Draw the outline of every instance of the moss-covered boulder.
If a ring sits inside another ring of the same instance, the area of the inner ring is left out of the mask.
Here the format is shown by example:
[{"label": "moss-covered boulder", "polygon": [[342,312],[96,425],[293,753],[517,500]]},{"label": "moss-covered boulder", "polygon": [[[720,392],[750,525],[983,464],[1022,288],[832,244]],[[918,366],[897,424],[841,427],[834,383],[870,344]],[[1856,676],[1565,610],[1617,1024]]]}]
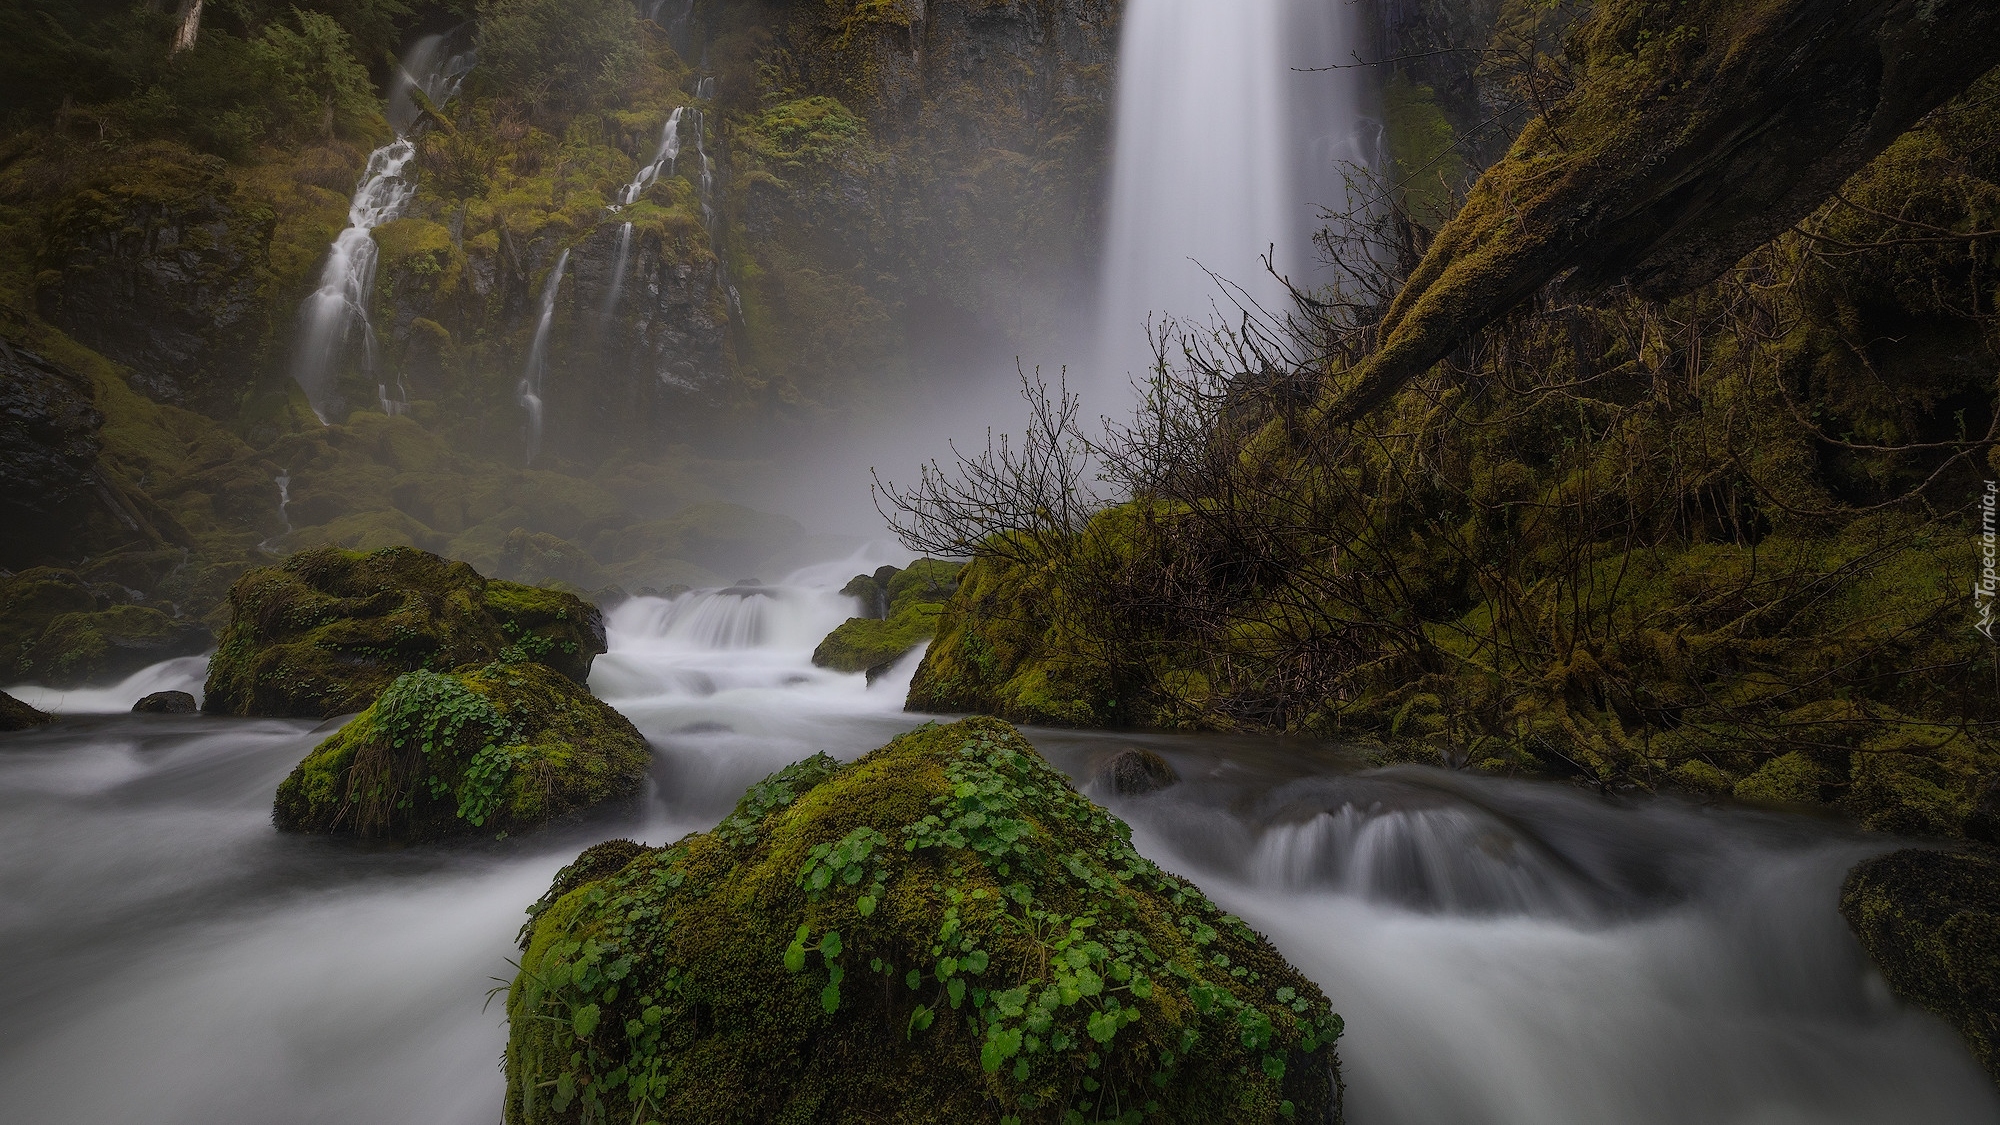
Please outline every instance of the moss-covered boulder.
[{"label": "moss-covered boulder", "polygon": [[399,674],[420,670],[443,672],[506,657],[540,662],[581,684],[595,655],[606,650],[601,612],[572,594],[484,578],[468,565],[407,547],[390,547],[364,554],[331,547],[299,553],[280,566],[252,570],[230,590],[231,619],[209,668],[203,709],[220,714],[322,717],[357,711],[369,705]]},{"label": "moss-covered boulder", "polygon": [[491,664],[447,674],[418,671],[401,674],[373,705],[320,745],[278,786],[273,818],[280,829],[431,841],[455,835],[517,833],[609,799],[638,792],[650,761],[645,741],[632,724],[575,682],[542,664],[524,662]]},{"label": "moss-covered boulder", "polygon": [[1250,928],[1132,850],[1127,827],[1082,797],[1007,724],[985,718],[917,730],[845,767],[821,754],[758,783],[718,828],[663,849],[587,851],[535,907],[509,1000],[506,1121],[1020,1122],[1115,1121],[1230,1123],[1339,1120],[1336,1039],[1342,1028],[1319,989]]},{"label": "moss-covered boulder", "polygon": [[2000,850],[1985,848],[1961,853],[1906,849],[1868,860],[1850,872],[1842,892],[1841,911],[1896,994],[1935,1013],[1957,1029],[1996,1082],[2000,1084]]},{"label": "moss-covered boulder", "polygon": [[903,656],[934,636],[945,604],[956,590],[962,565],[927,559],[914,562],[906,569],[885,568],[871,576],[857,576],[842,592],[862,599],[865,616],[850,618],[828,635],[814,651],[814,665],[848,673],[875,671]]},{"label": "moss-covered boulder", "polygon": [[64,614],[54,619],[18,662],[19,672],[31,680],[57,687],[75,687],[94,682],[113,681],[161,661],[201,653],[213,643],[213,635],[201,623],[176,619],[155,608],[126,604],[92,612]]},{"label": "moss-covered boulder", "polygon": [[5,693],[0,691],[0,732],[9,732],[23,730],[53,722],[53,717]]}]

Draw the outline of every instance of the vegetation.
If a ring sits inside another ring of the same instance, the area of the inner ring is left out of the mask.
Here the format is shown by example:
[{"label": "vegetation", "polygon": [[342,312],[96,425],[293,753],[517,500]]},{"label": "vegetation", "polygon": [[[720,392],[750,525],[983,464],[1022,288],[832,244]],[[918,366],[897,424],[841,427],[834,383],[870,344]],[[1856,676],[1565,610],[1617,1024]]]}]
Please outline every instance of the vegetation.
[{"label": "vegetation", "polygon": [[643,739],[627,720],[573,681],[546,666],[517,658],[446,674],[418,670],[398,676],[372,705],[313,751],[278,787],[273,819],[284,830],[421,840],[482,833],[505,835],[525,831],[606,800],[638,792],[651,759]]},{"label": "vegetation", "polygon": [[585,853],[534,908],[520,971],[508,991],[507,1121],[849,1120],[863,1111],[885,1122],[1338,1121],[1334,1044],[1342,1026],[1318,990],[1245,925],[1131,850],[1128,828],[1080,796],[1005,723],[978,719],[910,733],[845,768],[820,755],[765,779],[717,829],[657,850],[616,842]]},{"label": "vegetation", "polygon": [[53,722],[54,718],[0,691],[0,733],[24,730]]},{"label": "vegetation", "polygon": [[945,602],[956,591],[961,565],[925,558],[889,575],[886,584],[880,580],[885,575],[858,576],[842,593],[863,598],[871,614],[849,619],[827,636],[814,651],[813,664],[843,672],[876,672],[932,638]]},{"label": "vegetation", "polygon": [[404,546],[363,553],[330,548],[301,552],[279,566],[251,571],[230,590],[232,617],[209,668],[203,708],[212,714],[325,716],[361,711],[405,672],[441,672],[502,659],[540,663],[579,684],[585,680],[595,654],[606,651],[602,620],[597,608],[567,593],[483,578],[469,566]]}]

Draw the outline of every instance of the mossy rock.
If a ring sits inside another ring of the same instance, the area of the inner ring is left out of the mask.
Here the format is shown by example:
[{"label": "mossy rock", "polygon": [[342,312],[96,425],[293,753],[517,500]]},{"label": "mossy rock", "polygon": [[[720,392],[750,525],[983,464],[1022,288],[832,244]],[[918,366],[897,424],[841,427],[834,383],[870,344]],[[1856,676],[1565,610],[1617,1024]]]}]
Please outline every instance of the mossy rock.
[{"label": "mossy rock", "polygon": [[1984,847],[1964,854],[1908,849],[1865,861],[1848,874],[1841,898],[1841,911],[1897,996],[1930,1010],[1956,1029],[1996,1082],[2000,1084],[2000,851]]},{"label": "mossy rock", "polygon": [[1334,1042],[1342,1028],[1319,989],[1246,925],[1132,850],[1129,828],[1081,796],[1007,724],[987,718],[919,729],[845,767],[820,754],[756,784],[717,829],[660,849],[586,852],[532,909],[520,971],[508,992],[507,1122],[658,1121],[916,1122],[961,1121],[1337,1122],[1340,1090]]},{"label": "mossy rock", "polygon": [[0,675],[11,683],[25,676],[22,661],[55,619],[66,614],[89,613],[97,608],[96,600],[88,585],[73,571],[36,566],[0,582]]},{"label": "mossy rock", "polygon": [[595,655],[606,650],[601,612],[572,594],[484,578],[468,565],[403,546],[364,553],[328,548],[299,553],[280,566],[253,570],[241,578],[230,591],[231,618],[209,670],[203,709],[220,714],[323,717],[362,710],[402,673],[421,670],[441,672],[511,656],[538,661],[581,684]]},{"label": "mossy rock", "polygon": [[914,676],[907,707],[914,712],[982,712],[1015,722],[1072,727],[1118,726],[1128,721],[1108,676],[1108,664],[1084,646],[1091,630],[1064,611],[1075,602],[1048,573],[1002,558],[978,558],[962,570],[957,588],[938,619],[935,638]]},{"label": "mossy rock", "polygon": [[273,821],[283,830],[422,840],[485,833],[517,833],[613,798],[638,792],[650,761],[645,741],[628,720],[573,681],[544,665],[525,662],[492,664],[445,674],[420,671],[400,675],[375,703],[319,746],[278,786]]},{"label": "mossy rock", "polygon": [[823,640],[813,654],[813,664],[845,673],[866,672],[891,663],[934,636],[945,604],[956,589],[961,564],[926,559],[913,562],[908,569],[894,570],[888,575],[859,576],[842,592],[867,597],[871,591],[860,589],[863,581],[880,594],[871,604],[887,606],[884,618],[857,617],[848,619]]},{"label": "mossy rock", "polygon": [[38,710],[4,692],[0,692],[0,732],[10,732],[28,729],[53,722],[53,716]]},{"label": "mossy rock", "polygon": [[17,664],[21,675],[53,687],[77,687],[90,683],[116,680],[163,660],[200,654],[214,641],[211,632],[200,623],[175,619],[156,609],[133,605],[115,605],[101,611],[65,614],[54,619]]}]

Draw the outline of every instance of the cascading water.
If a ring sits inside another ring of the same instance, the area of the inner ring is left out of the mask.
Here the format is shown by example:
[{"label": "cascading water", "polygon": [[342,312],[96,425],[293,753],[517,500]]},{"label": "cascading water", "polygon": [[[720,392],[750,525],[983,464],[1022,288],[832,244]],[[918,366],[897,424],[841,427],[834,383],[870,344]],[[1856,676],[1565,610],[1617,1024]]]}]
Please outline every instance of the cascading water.
[{"label": "cascading water", "polygon": [[[680,152],[680,127],[685,107],[676,107],[669,116],[663,128],[659,147],[652,161],[641,168],[632,181],[622,188],[612,211],[616,213],[636,203],[648,188],[663,175],[672,175]],[[629,220],[621,225],[615,267],[603,313],[607,321],[614,315],[627,273],[630,249],[634,226]]]},{"label": "cascading water", "polygon": [[1312,237],[1322,208],[1344,209],[1342,164],[1365,164],[1374,158],[1356,72],[1323,68],[1351,62],[1361,39],[1351,5],[1314,0],[1245,0],[1224,5],[1205,0],[1134,0],[1126,7],[1121,41],[1108,230],[1099,307],[1101,376],[1095,382],[1108,407],[1127,379],[1150,366],[1145,326],[1166,316],[1199,323],[1242,299],[1281,315],[1287,311],[1285,287],[1268,273],[1262,260],[1269,253],[1278,272],[1306,285],[1317,279]]},{"label": "cascading water", "polygon": [[518,388],[518,399],[527,414],[526,463],[532,464],[540,449],[543,431],[543,386],[547,367],[549,335],[554,321],[557,299],[569,258],[569,252],[566,248],[560,254],[544,285],[540,298],[539,313],[526,366]]},{"label": "cascading water", "polygon": [[[522,910],[583,846],[620,835],[659,844],[714,826],[754,780],[817,751],[848,761],[924,719],[901,711],[918,653],[874,683],[812,666],[817,639],[861,606],[834,591],[888,559],[866,554],[759,584],[626,601],[606,616],[611,652],[597,659],[590,686],[645,733],[656,759],[644,801],[510,841],[392,849],[273,832],[269,805],[280,778],[338,722],[76,714],[126,708],[143,690],[200,685],[200,658],[169,663],[107,691],[6,690],[32,704],[71,712],[56,726],[0,738],[0,1100],[13,1118],[50,1125],[142,1120],[160,1125],[272,1120],[328,1125],[383,1120],[485,1125],[500,1115],[502,1019],[484,1003],[492,977],[507,978]],[[1576,789],[1407,767],[1378,770],[1322,745],[1246,737],[1031,730],[1038,748],[1135,827],[1135,844],[1251,923],[1325,988],[1349,1026],[1341,1045],[1349,1121],[1361,1125],[1954,1125],[2000,1120],[2000,1096],[1941,1022],[1892,1000],[1833,909],[1842,873],[1861,856],[1892,844],[1791,817],[1659,800],[1612,803]],[[1090,780],[1109,755],[1137,742],[1164,756],[1185,780],[1160,794],[1118,798]]]},{"label": "cascading water", "polygon": [[259,550],[268,554],[277,554],[276,542],[294,530],[288,516],[290,478],[288,472],[281,472],[273,478],[278,491],[278,503],[277,510],[285,529],[277,535],[269,538],[259,544]]},{"label": "cascading water", "polygon": [[[330,420],[342,404],[336,380],[358,332],[364,371],[372,375],[375,369],[375,344],[368,312],[379,252],[371,231],[400,215],[417,189],[409,167],[417,153],[411,135],[422,109],[410,91],[421,90],[432,105],[441,106],[453,96],[472,64],[470,52],[449,52],[447,36],[428,36],[414,45],[397,71],[398,80],[390,94],[389,117],[397,138],[372,153],[350,205],[348,226],[334,240],[316,290],[301,304],[298,335],[291,363],[291,373],[322,422]],[[399,413],[407,396],[383,383],[378,384],[378,402],[386,413]]]}]

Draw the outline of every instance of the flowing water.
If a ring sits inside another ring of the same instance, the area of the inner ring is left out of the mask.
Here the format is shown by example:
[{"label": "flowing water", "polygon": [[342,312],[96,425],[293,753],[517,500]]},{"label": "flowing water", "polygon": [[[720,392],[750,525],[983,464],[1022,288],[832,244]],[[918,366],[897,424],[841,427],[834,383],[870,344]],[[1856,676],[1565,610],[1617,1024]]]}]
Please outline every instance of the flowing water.
[{"label": "flowing water", "polygon": [[[417,152],[412,136],[422,109],[411,91],[420,91],[432,106],[442,106],[454,95],[473,62],[469,51],[453,49],[454,36],[434,35],[418,40],[398,67],[389,102],[389,120],[396,133],[394,141],[372,152],[350,204],[349,222],[332,244],[316,290],[302,303],[290,371],[322,421],[336,420],[342,403],[337,384],[340,373],[358,338],[364,372],[374,373],[375,342],[368,314],[379,251],[371,233],[376,227],[400,216],[417,190],[412,165]],[[377,386],[378,401],[385,413],[399,413],[405,400],[401,390],[385,383]]]},{"label": "flowing water", "polygon": [[[664,174],[672,176],[680,148],[680,125],[685,107],[675,107],[665,122],[659,147],[652,161],[640,169],[632,181],[620,190],[617,202],[611,210],[615,213],[637,202],[648,188]],[[613,277],[603,311],[603,318],[608,322],[615,313],[627,273],[631,243],[634,227],[630,221],[621,224]]]},{"label": "flowing water", "polygon": [[1166,316],[1200,324],[1217,310],[1233,321],[1236,302],[1255,304],[1281,316],[1288,308],[1284,286],[1268,272],[1265,263],[1302,286],[1322,281],[1311,241],[1325,209],[1346,209],[1343,166],[1366,166],[1376,158],[1358,70],[1326,68],[1354,63],[1361,38],[1353,5],[1317,0],[1134,0],[1126,7],[1119,57],[1115,135],[1100,307],[1100,395],[1149,366],[1145,326]]},{"label": "flowing water", "polygon": [[[276,783],[336,722],[109,715],[151,689],[199,687],[201,658],[174,662],[91,693],[7,690],[67,715],[57,726],[0,738],[0,1118],[44,1125],[393,1122],[490,1125],[499,1115],[504,1027],[486,992],[507,975],[523,910],[582,846],[620,834],[660,844],[715,823],[753,780],[820,749],[849,760],[918,722],[900,708],[916,658],[875,682],[811,667],[811,647],[856,606],[833,591],[882,559],[860,556],[760,585],[628,601],[608,616],[612,652],[597,659],[592,686],[647,734],[656,754],[643,798],[548,832],[502,841],[408,848],[279,835],[268,820]],[[1353,1125],[1963,1125],[2000,1120],[2000,1099],[1946,1027],[1890,999],[1833,909],[1842,871],[1883,843],[1800,819],[1663,800],[1615,803],[1567,787],[1499,781],[1419,768],[1372,769],[1335,747],[1273,739],[1030,731],[1044,753],[1132,823],[1142,851],[1191,878],[1262,931],[1326,989],[1350,1026],[1342,1048]],[[1138,742],[1161,752],[1186,780],[1161,794],[1116,799],[1090,778],[1108,755]]]},{"label": "flowing water", "polygon": [[526,413],[526,455],[524,463],[531,465],[539,452],[543,437],[544,409],[543,389],[548,363],[549,336],[554,322],[557,301],[569,258],[569,249],[563,249],[545,282],[540,298],[538,316],[524,373],[517,390],[518,401]]}]

